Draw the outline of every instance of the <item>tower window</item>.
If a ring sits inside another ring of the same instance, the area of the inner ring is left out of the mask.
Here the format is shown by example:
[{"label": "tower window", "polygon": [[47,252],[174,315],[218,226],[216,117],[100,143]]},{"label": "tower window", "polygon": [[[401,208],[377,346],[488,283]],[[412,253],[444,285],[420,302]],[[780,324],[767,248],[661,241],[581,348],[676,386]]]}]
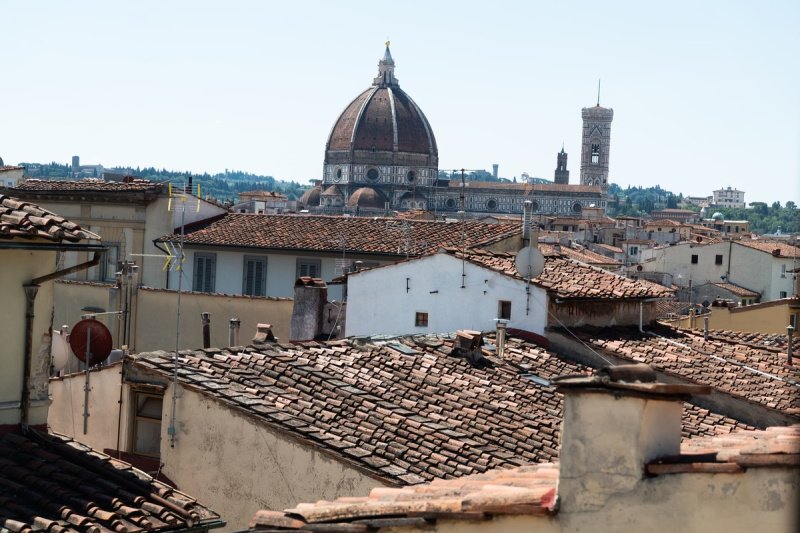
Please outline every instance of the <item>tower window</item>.
[{"label": "tower window", "polygon": [[600,145],[601,144],[597,143],[591,145],[591,162],[595,164],[599,163],[600,153]]}]

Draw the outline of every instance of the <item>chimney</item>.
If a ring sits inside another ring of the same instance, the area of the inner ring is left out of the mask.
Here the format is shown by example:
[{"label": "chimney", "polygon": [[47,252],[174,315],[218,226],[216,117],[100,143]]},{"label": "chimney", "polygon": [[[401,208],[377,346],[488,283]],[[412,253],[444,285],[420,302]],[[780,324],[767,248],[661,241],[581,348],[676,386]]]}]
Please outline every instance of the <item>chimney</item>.
[{"label": "chimney", "polygon": [[709,317],[705,316],[703,320],[704,320],[704,340],[708,342],[709,330]]},{"label": "chimney", "polygon": [[474,367],[481,369],[493,366],[491,362],[484,356],[482,351],[483,339],[482,333],[478,331],[466,330],[459,330],[456,334],[450,354],[452,356],[464,358]]},{"label": "chimney", "polygon": [[523,218],[522,231],[523,247],[531,245],[531,226],[532,206],[532,202],[529,200],[525,200],[523,204]]},{"label": "chimney", "polygon": [[502,359],[504,354],[505,341],[506,337],[506,320],[502,319],[496,319],[496,353],[497,357]]},{"label": "chimney", "polygon": [[555,378],[553,382],[564,396],[564,413],[561,430],[560,471],[558,490],[561,512],[572,513],[597,511],[614,495],[634,491],[644,476],[646,464],[662,457],[676,455],[680,453],[682,402],[692,394],[709,393],[710,386],[658,383],[653,369],[643,363],[602,368],[594,376],[578,375]]},{"label": "chimney", "polygon": [[253,339],[252,338],[252,343],[256,344],[273,343],[278,342],[272,330],[272,324],[260,323],[257,326],[257,331]]},{"label": "chimney", "polygon": [[321,279],[304,276],[297,279],[294,289],[294,302],[290,327],[290,341],[312,340],[322,333],[323,312],[327,299],[327,286]]},{"label": "chimney", "polygon": [[204,311],[201,315],[202,328],[203,344],[203,348],[210,349],[210,313]]},{"label": "chimney", "polygon": [[236,347],[240,346],[239,338],[240,322],[239,318],[231,318],[229,321],[229,347]]}]

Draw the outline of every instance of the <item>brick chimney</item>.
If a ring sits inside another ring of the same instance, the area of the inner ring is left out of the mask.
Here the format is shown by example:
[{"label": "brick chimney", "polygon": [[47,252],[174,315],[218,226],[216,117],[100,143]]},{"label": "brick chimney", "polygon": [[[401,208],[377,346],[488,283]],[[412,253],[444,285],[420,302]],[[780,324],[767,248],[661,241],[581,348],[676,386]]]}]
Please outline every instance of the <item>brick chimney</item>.
[{"label": "brick chimney", "polygon": [[294,288],[294,302],[290,327],[290,340],[312,340],[322,333],[324,320],[323,312],[327,301],[327,286],[323,280],[305,276],[297,279]]},{"label": "brick chimney", "polygon": [[692,394],[709,393],[709,386],[659,383],[655,381],[656,374],[647,364],[633,364],[599,369],[594,376],[563,376],[552,381],[564,395],[564,414],[561,431],[560,472],[558,491],[561,513],[591,512],[601,508],[612,495],[632,492],[644,477],[645,465],[661,457],[680,454],[682,403]]}]

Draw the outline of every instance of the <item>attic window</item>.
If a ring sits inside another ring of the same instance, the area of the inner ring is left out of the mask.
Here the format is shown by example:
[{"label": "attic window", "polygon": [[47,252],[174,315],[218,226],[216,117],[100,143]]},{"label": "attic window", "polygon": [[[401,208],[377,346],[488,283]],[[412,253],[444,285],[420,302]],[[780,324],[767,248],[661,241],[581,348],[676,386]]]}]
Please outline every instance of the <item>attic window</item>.
[{"label": "attic window", "polygon": [[415,312],[415,327],[428,327],[428,312]]},{"label": "attic window", "polygon": [[511,320],[511,302],[509,301],[500,300],[498,303],[498,311],[497,318],[504,320]]},{"label": "attic window", "polygon": [[158,457],[160,453],[161,422],[163,397],[157,395],[136,391],[132,391],[133,414],[131,444],[132,453]]}]

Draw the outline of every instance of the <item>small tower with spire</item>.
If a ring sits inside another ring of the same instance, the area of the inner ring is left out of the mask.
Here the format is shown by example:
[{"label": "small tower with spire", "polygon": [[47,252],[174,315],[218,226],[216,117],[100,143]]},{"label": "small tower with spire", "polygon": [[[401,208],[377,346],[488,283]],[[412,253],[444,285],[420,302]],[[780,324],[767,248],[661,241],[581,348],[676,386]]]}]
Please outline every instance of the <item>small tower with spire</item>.
[{"label": "small tower with spire", "polygon": [[379,62],[379,74],[373,81],[373,86],[384,87],[399,87],[398,79],[394,75],[394,71],[395,65],[390,50],[390,42],[388,39],[385,43],[386,46],[384,56]]},{"label": "small tower with spire", "polygon": [[557,155],[557,167],[554,174],[554,184],[563,184],[565,185],[569,183],[569,172],[567,169],[567,154],[565,151],[562,143],[562,149]]}]

